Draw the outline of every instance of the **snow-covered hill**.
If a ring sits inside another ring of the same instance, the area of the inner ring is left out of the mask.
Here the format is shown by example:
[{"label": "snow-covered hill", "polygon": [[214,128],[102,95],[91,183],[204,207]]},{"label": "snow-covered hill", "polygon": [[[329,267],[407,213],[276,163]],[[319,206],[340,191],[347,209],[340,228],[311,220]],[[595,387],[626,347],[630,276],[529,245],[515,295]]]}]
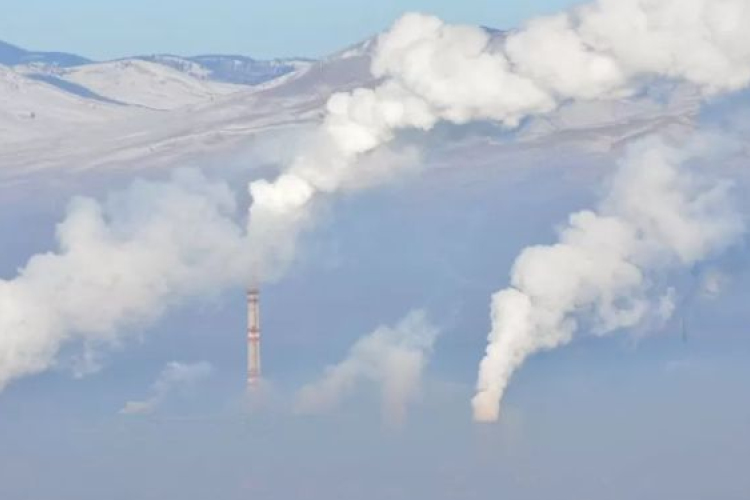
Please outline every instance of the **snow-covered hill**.
[{"label": "snow-covered hill", "polygon": [[[180,71],[152,62],[133,60],[88,65],[53,71],[53,77],[93,92],[93,96],[65,96],[65,105],[53,104],[60,109],[73,108],[68,116],[85,116],[87,123],[102,123],[97,127],[66,126],[66,112],[59,113],[58,121],[45,130],[57,139],[46,148],[38,148],[39,134],[24,136],[19,132],[11,143],[0,136],[0,164],[16,173],[41,168],[117,168],[128,169],[201,163],[205,158],[226,157],[240,153],[260,135],[298,128],[319,121],[323,115],[325,102],[333,92],[377,84],[369,70],[374,40],[368,40],[281,77],[253,87],[218,84],[209,80],[201,65],[185,65]],[[666,101],[657,91],[624,99],[570,104],[551,114],[528,121],[509,141],[506,132],[498,128],[483,130],[484,137],[453,140],[444,148],[448,156],[481,151],[488,161],[507,150],[515,148],[546,148],[569,144],[597,151],[607,151],[643,134],[657,130],[678,134],[690,129],[697,111],[699,96],[690,87],[681,87]],[[44,85],[46,99],[52,103],[66,93],[62,89],[34,81],[37,87]],[[5,116],[8,104],[0,104],[0,116]],[[27,101],[27,107],[43,98],[31,97]],[[123,106],[105,99],[139,106]],[[494,36],[505,36],[499,31]],[[109,118],[114,113],[118,119]]]},{"label": "snow-covered hill", "polygon": [[102,125],[130,117],[134,114],[123,106],[83,97],[67,92],[47,83],[28,78],[6,66],[0,66],[0,156],[9,149],[11,143],[24,143],[30,146],[34,144],[40,150],[48,146],[52,140],[62,134],[71,134],[80,132],[88,125]]},{"label": "snow-covered hill", "polygon": [[[184,56],[169,54],[154,54],[133,56],[110,62],[139,60],[158,64],[179,71],[197,79],[253,86],[261,84],[305,69],[315,62],[311,59],[301,58],[286,58],[263,60],[241,55],[212,54],[193,56]],[[0,64],[17,68],[23,72],[35,71],[39,73],[48,73],[60,68],[70,68],[91,64],[96,62],[79,55],[61,52],[46,52],[32,51],[4,42],[0,41]]]},{"label": "snow-covered hill", "polygon": [[98,95],[121,103],[163,110],[172,109],[205,101],[210,101],[216,97],[247,89],[242,86],[220,83],[201,79],[160,64],[134,59],[102,63],[97,63],[63,69],[54,70],[52,74],[58,78],[85,87]]},{"label": "snow-covered hill", "polygon": [[301,59],[291,59],[257,60],[246,56],[234,55],[205,55],[189,57],[161,54],[162,55],[140,56],[136,58],[164,65],[198,78],[230,83],[249,85],[258,85],[294,72],[303,70],[312,64],[313,60]]},{"label": "snow-covered hill", "polygon": [[67,67],[90,63],[90,59],[73,54],[61,52],[45,52],[31,51],[0,41],[0,64],[8,66],[27,64],[42,64],[47,66],[62,67]]}]

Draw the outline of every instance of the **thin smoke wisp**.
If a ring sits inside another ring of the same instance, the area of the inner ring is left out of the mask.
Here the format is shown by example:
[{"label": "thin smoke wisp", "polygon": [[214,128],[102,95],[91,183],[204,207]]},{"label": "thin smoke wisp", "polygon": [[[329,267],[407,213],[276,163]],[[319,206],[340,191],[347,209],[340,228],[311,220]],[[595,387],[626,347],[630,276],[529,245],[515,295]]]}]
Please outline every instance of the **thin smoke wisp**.
[{"label": "thin smoke wisp", "polygon": [[146,400],[128,401],[118,413],[125,415],[144,415],[153,413],[173,392],[189,388],[209,377],[213,371],[213,366],[209,363],[204,361],[195,363],[185,363],[173,361],[167,364],[151,388],[151,394]]},{"label": "thin smoke wisp", "polygon": [[420,394],[422,374],[431,354],[439,330],[428,321],[425,311],[416,310],[410,313],[394,327],[381,326],[355,343],[344,360],[327,368],[325,375],[319,380],[301,388],[297,398],[297,410],[303,413],[319,413],[332,410],[363,381],[376,384],[380,388],[383,420],[392,425],[398,425],[404,422],[409,404]]}]

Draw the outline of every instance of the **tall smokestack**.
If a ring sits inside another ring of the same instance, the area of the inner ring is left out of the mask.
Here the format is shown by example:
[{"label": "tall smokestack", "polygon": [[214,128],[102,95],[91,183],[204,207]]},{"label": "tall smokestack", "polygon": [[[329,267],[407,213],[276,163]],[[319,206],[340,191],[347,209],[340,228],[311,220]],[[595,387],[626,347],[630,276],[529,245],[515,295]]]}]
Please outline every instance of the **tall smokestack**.
[{"label": "tall smokestack", "polygon": [[259,294],[259,290],[254,288],[248,290],[247,294],[248,310],[248,339],[248,375],[247,384],[250,389],[257,387],[261,376],[261,359],[260,342],[261,338],[260,327]]}]

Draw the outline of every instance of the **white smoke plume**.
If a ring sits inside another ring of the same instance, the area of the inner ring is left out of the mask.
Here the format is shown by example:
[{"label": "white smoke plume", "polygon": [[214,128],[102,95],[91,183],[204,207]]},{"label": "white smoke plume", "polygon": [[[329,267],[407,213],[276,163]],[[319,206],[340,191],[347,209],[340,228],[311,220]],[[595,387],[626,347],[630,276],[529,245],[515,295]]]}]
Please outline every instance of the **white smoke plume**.
[{"label": "white smoke plume", "polygon": [[434,16],[413,13],[405,15],[378,39],[371,72],[383,81],[375,89],[365,88],[333,95],[327,103],[327,114],[315,140],[303,150],[277,180],[253,182],[249,187],[254,202],[250,212],[250,239],[263,241],[269,254],[287,257],[294,251],[296,236],[311,218],[317,198],[327,193],[364,188],[387,177],[399,175],[400,165],[384,165],[376,175],[357,167],[359,158],[393,139],[398,129],[411,128],[429,130],[442,120],[460,124],[478,120],[492,120],[514,128],[526,117],[546,113],[569,100],[591,100],[627,95],[654,78],[670,78],[691,82],[708,95],[732,91],[749,85],[750,76],[750,4],[745,0],[600,0],[560,14],[536,19],[506,37],[495,37],[479,27],[449,25]]},{"label": "white smoke plume", "polygon": [[121,330],[155,320],[172,304],[194,295],[202,295],[232,284],[243,285],[247,277],[249,252],[243,228],[232,220],[238,212],[233,194],[225,184],[212,182],[195,172],[185,171],[175,174],[169,182],[136,182],[129,189],[111,196],[101,204],[86,197],[71,201],[65,220],[57,226],[58,251],[33,256],[12,280],[0,280],[0,388],[15,378],[40,372],[54,365],[56,356],[65,343],[75,341],[85,344],[118,344]]},{"label": "white smoke plume", "polygon": [[153,413],[171,393],[177,390],[184,390],[209,377],[213,371],[213,367],[210,363],[203,361],[195,363],[172,362],[168,363],[152,386],[150,395],[147,399],[138,401],[128,401],[118,413],[125,415],[141,415]]},{"label": "white smoke plume", "polygon": [[[603,99],[629,95],[654,79],[675,79],[691,83],[708,96],[745,88],[750,82],[750,21],[750,3],[744,0],[600,0],[557,15],[536,19],[506,37],[496,37],[477,27],[449,25],[430,15],[407,14],[378,39],[371,71],[383,82],[374,89],[360,89],[332,96],[315,146],[304,150],[276,182],[260,181],[249,186],[255,202],[250,211],[251,232],[254,222],[292,213],[295,222],[307,216],[319,195],[368,186],[368,181],[355,166],[359,158],[393,139],[398,130],[408,128],[431,130],[440,120],[459,124],[490,119],[514,128],[526,117],[551,112],[566,101]],[[590,299],[601,311],[599,328],[605,330],[636,323],[645,313],[643,299],[624,306],[612,296]],[[527,296],[510,291],[495,298],[495,315],[503,317],[511,331],[536,329],[522,310],[532,308]],[[633,227],[613,224],[604,206],[605,218],[583,212],[572,219],[566,239],[598,232],[600,223],[615,236],[632,239],[640,236],[619,233]],[[603,287],[608,279],[629,292],[644,284],[640,269],[626,260],[606,262],[612,275],[604,275],[593,285]],[[483,377],[475,404],[477,419],[496,418],[495,400],[504,392],[494,379],[507,380],[509,374]],[[563,328],[541,342],[551,348],[565,340],[575,328],[569,318],[550,317],[548,323],[564,322]],[[684,187],[675,170],[665,169],[675,179],[654,179],[657,190],[664,187],[659,182],[672,182],[677,190]],[[537,252],[530,250],[521,259],[516,269],[531,268]],[[665,241],[666,249],[685,251],[688,242]],[[664,295],[659,309],[665,314],[674,306],[669,295]],[[687,219],[686,235],[678,234],[679,225],[669,235],[676,238],[689,236],[693,220]],[[696,256],[678,254],[685,262],[702,257],[702,248],[695,248]],[[523,360],[512,358],[503,368],[510,372]],[[287,239],[282,239],[287,247],[298,230],[294,223]],[[670,166],[668,158],[654,159],[658,164]],[[648,174],[634,180],[648,185]],[[567,247],[552,253],[558,260]],[[500,355],[493,346],[489,359]],[[678,198],[675,203],[692,203]]]},{"label": "white smoke plume", "polygon": [[501,400],[512,375],[530,355],[569,343],[582,329],[601,336],[637,325],[651,316],[666,318],[674,311],[673,290],[659,288],[658,278],[675,269],[691,266],[724,250],[744,233],[744,221],[733,209],[725,182],[710,182],[698,173],[690,173],[682,164],[687,159],[683,153],[658,141],[648,141],[634,147],[621,164],[612,182],[611,190],[594,211],[582,211],[571,215],[567,224],[560,230],[558,243],[524,249],[513,266],[510,287],[495,294],[492,299],[492,326],[485,358],[480,365],[476,395],[472,401],[475,420],[492,422],[498,418]]},{"label": "white smoke plume", "polygon": [[408,405],[420,394],[422,374],[431,353],[439,330],[431,324],[423,311],[412,311],[394,327],[382,326],[356,342],[351,349],[346,359],[328,368],[323,378],[302,388],[297,396],[297,409],[303,413],[321,413],[335,408],[345,396],[353,391],[359,382],[368,381],[380,385],[383,418],[390,425],[399,425],[405,421]]}]

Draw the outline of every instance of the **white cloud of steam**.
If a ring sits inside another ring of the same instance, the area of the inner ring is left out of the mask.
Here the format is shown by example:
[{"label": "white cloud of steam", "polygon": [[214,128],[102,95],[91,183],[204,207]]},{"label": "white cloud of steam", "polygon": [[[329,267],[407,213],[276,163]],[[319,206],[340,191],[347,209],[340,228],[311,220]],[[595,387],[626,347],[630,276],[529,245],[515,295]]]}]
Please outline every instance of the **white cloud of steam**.
[{"label": "white cloud of steam", "polygon": [[640,85],[643,77],[669,77],[691,82],[709,93],[737,90],[750,84],[750,34],[743,28],[750,19],[750,5],[744,0],[600,0],[561,14],[535,19],[503,40],[493,40],[490,34],[476,27],[447,25],[435,17],[419,14],[409,14],[400,19],[389,32],[381,36],[373,65],[375,75],[388,79],[381,87],[369,93],[361,91],[337,97],[332,112],[338,120],[369,130],[370,144],[390,135],[392,129],[406,126],[428,128],[438,120],[462,123],[477,120],[495,120],[514,127],[525,116],[548,112],[567,100],[599,99],[627,92]]},{"label": "white cloud of steam", "polygon": [[[746,0],[600,0],[561,14],[537,19],[502,39],[476,27],[448,25],[434,16],[407,13],[379,38],[371,71],[383,81],[375,89],[360,89],[332,96],[315,146],[302,151],[278,180],[249,186],[254,198],[262,200],[251,208],[250,223],[264,219],[268,211],[306,215],[319,195],[368,185],[355,165],[359,157],[392,140],[400,128],[430,129],[442,120],[459,124],[489,119],[514,128],[526,117],[547,113],[570,100],[593,100],[628,95],[655,78],[674,78],[694,84],[708,96],[747,87],[750,79],[750,5]],[[682,180],[665,149],[654,148],[652,174],[636,168],[623,168],[617,183],[650,189],[654,196],[634,202],[631,191],[616,188],[599,213],[585,212],[575,215],[563,237],[573,242],[549,248],[530,249],[519,258],[514,274],[517,286],[495,297],[494,316],[502,319],[501,330],[536,332],[531,336],[520,336],[514,353],[503,353],[493,341],[480,384],[480,393],[475,401],[478,419],[495,419],[497,403],[508,377],[528,353],[567,341],[576,327],[566,308],[576,310],[579,301],[597,309],[598,331],[607,331],[637,323],[648,311],[646,299],[635,294],[645,286],[643,271],[622,246],[638,244],[638,256],[669,257],[685,264],[700,259],[731,230],[720,221],[702,219],[701,210],[719,210],[718,191],[693,199],[691,179]],[[534,297],[543,296],[565,302],[567,294],[581,294],[567,306],[544,305],[545,319],[529,317],[540,308]],[[283,204],[261,201],[272,191],[284,192],[303,189],[305,197],[293,196]],[[660,299],[657,309],[665,316],[675,308],[669,293]],[[591,248],[604,250],[596,267],[589,270]],[[568,261],[562,269],[574,282],[553,278],[550,272]],[[716,230],[717,234],[693,232],[695,226]],[[659,210],[670,207],[675,210],[657,215]],[[499,363],[492,362],[497,357],[508,359]]]},{"label": "white cloud of steam", "polygon": [[196,363],[191,363],[172,362],[168,363],[152,386],[150,396],[144,400],[127,402],[118,413],[125,415],[141,415],[153,413],[168,396],[175,391],[189,388],[209,377],[214,370],[210,363],[204,361]]},{"label": "white cloud of steam", "polygon": [[659,289],[658,278],[671,270],[691,266],[724,250],[744,233],[744,222],[729,202],[728,183],[712,182],[684,168],[685,155],[659,141],[647,141],[634,147],[622,162],[612,182],[611,189],[595,211],[586,210],[571,215],[567,224],[560,230],[558,242],[552,245],[530,247],[522,251],[512,269],[510,287],[495,294],[492,299],[492,327],[486,354],[480,365],[476,395],[472,401],[475,420],[492,422],[498,418],[501,400],[512,375],[531,354],[567,344],[583,329],[601,335],[637,325],[650,317],[665,319],[674,312],[674,291]]},{"label": "white cloud of steam", "polygon": [[404,422],[409,404],[420,393],[422,373],[431,353],[439,330],[428,321],[424,311],[413,311],[393,327],[382,326],[356,342],[351,349],[346,359],[328,368],[323,378],[302,388],[297,396],[297,409],[303,413],[319,413],[331,410],[362,381],[368,381],[380,385],[383,417],[388,424],[397,425]]},{"label": "white cloud of steam", "polygon": [[750,80],[750,4],[746,0],[600,0],[561,14],[537,19],[500,40],[479,27],[449,25],[432,15],[406,14],[378,39],[371,71],[383,81],[375,89],[363,88],[333,95],[327,105],[327,114],[313,141],[303,148],[279,179],[252,183],[249,189],[255,202],[250,211],[250,232],[264,241],[268,254],[288,256],[301,229],[310,222],[316,201],[321,195],[362,188],[400,174],[402,164],[385,164],[376,175],[360,167],[359,158],[393,139],[399,129],[412,128],[429,130],[442,120],[460,124],[478,120],[494,120],[513,128],[525,117],[549,112],[568,100],[607,98],[630,93],[651,77],[672,78],[694,83],[708,95],[746,87]]},{"label": "white cloud of steam", "polygon": [[89,347],[102,344],[117,344],[120,330],[156,319],[171,305],[190,296],[209,293],[225,286],[244,284],[247,275],[249,252],[243,228],[234,222],[236,207],[232,193],[225,184],[212,182],[195,172],[184,171],[174,175],[168,183],[136,182],[127,190],[110,196],[103,204],[87,198],[72,200],[66,218],[57,227],[58,251],[32,256],[14,279],[0,281],[0,389],[12,379],[49,369],[64,342],[79,341]]},{"label": "white cloud of steam", "polygon": [[314,135],[320,139],[309,141],[305,153],[297,158],[290,169],[273,181],[262,179],[250,184],[249,189],[253,202],[250,208],[248,227],[248,240],[252,242],[253,252],[251,265],[257,281],[273,280],[286,270],[287,265],[295,256],[299,236],[311,227],[316,221],[316,207],[324,200],[319,195],[336,191],[341,188],[351,192],[383,184],[414,170],[418,167],[419,152],[415,149],[407,147],[398,151],[384,150],[376,151],[366,157],[342,157],[319,132]]}]

